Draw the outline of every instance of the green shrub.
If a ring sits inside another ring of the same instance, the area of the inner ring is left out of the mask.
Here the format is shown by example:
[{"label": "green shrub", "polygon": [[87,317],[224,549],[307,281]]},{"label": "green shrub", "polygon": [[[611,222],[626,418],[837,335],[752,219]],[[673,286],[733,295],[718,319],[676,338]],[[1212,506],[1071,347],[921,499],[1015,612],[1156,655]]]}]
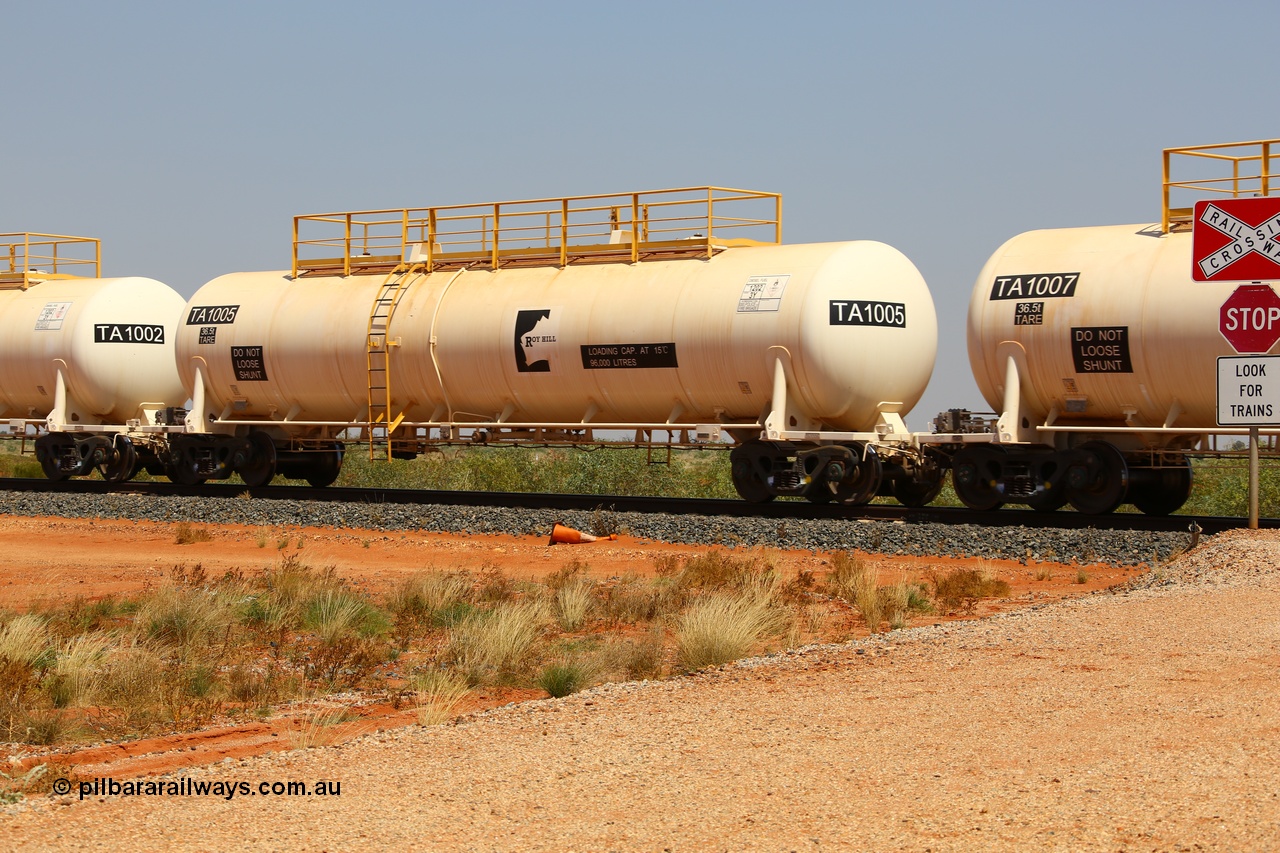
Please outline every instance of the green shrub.
[{"label": "green shrub", "polygon": [[[652,464],[647,450],[631,448],[606,448],[590,451],[572,448],[558,449],[515,447],[443,448],[414,460],[370,461],[365,453],[347,453],[337,485],[341,486],[530,492],[568,492],[590,494],[652,495],[680,497],[733,498],[736,494],[731,481],[727,453],[723,449],[679,450],[672,452],[671,464]],[[620,531],[604,528],[605,533]]]},{"label": "green shrub", "polygon": [[537,684],[551,696],[557,698],[567,696],[580,690],[587,686],[589,679],[588,668],[581,661],[563,660],[547,665],[538,676]]}]

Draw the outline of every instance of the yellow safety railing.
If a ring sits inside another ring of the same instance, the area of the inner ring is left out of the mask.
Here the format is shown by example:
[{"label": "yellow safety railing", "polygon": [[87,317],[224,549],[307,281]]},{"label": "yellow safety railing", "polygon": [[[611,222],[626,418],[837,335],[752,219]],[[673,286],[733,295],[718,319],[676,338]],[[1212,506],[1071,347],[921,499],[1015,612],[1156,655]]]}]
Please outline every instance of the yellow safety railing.
[{"label": "yellow safety railing", "polygon": [[519,265],[567,265],[584,262],[637,262],[659,258],[708,257],[731,246],[781,243],[782,200],[779,194],[717,187],[694,187],[651,191],[433,207],[374,210],[295,216],[293,228],[293,274],[383,274],[402,264],[421,264],[427,272],[464,267],[493,269]]},{"label": "yellow safety railing", "polygon": [[[1267,196],[1280,191],[1280,175],[1275,171],[1276,158],[1280,156],[1280,139],[1171,148],[1163,150],[1163,197],[1161,226],[1164,233],[1190,227],[1193,205],[1186,203],[1203,194],[1233,197]],[[1174,180],[1175,164],[1196,173],[1195,178]]]},{"label": "yellow safety railing", "polygon": [[25,290],[32,284],[42,280],[81,277],[100,278],[100,240],[90,238],[29,232],[0,233],[0,287],[19,287]]}]

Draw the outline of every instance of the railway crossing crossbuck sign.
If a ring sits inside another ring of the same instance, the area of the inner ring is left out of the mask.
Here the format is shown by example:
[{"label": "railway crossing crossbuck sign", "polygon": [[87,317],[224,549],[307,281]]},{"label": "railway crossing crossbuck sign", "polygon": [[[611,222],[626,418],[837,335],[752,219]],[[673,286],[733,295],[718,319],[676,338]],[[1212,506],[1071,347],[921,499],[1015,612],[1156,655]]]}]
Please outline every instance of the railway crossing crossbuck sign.
[{"label": "railway crossing crossbuck sign", "polygon": [[1280,278],[1280,195],[1197,202],[1194,207],[1192,225],[1193,261],[1192,278],[1197,281],[1257,281]]}]

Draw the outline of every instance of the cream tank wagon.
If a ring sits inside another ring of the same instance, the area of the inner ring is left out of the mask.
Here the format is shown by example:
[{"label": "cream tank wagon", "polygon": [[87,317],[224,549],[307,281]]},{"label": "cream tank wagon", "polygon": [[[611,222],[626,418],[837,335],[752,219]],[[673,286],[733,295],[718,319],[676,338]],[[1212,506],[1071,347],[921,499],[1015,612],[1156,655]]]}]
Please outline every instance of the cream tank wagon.
[{"label": "cream tank wagon", "polygon": [[252,486],[282,474],[324,485],[337,477],[346,443],[359,438],[380,455],[409,457],[442,443],[621,444],[657,447],[702,445],[731,438],[734,483],[744,498],[759,502],[781,494],[860,504],[883,492],[915,505],[933,499],[945,475],[914,443],[901,418],[922,395],[935,361],[937,326],[929,290],[911,262],[888,245],[869,241],[781,245],[780,197],[764,192],[703,188],[448,207],[329,214],[296,218],[292,270],[224,275],[203,286],[188,303],[175,339],[178,368],[193,404],[185,435],[173,436],[177,478],[189,482],[238,474]]},{"label": "cream tank wagon", "polygon": [[[968,349],[972,372],[985,399],[1000,415],[992,443],[967,444],[953,456],[953,478],[958,496],[971,508],[990,509],[1010,500],[1048,511],[1069,503],[1079,511],[1103,514],[1126,502],[1149,514],[1168,514],[1182,505],[1190,493],[1193,475],[1187,455],[1203,451],[1206,435],[1231,432],[1217,426],[1217,357],[1237,354],[1220,329],[1220,308],[1240,282],[1194,282],[1190,207],[1174,207],[1171,198],[1266,196],[1280,189],[1280,179],[1272,173],[1270,151],[1280,151],[1280,140],[1166,150],[1165,155],[1164,214],[1158,223],[1033,231],[1011,238],[992,255],[974,285],[968,315]],[[1186,159],[1202,178],[1174,181],[1170,167]]]},{"label": "cream tank wagon", "polygon": [[109,483],[127,480],[143,465],[156,474],[164,472],[167,455],[165,412],[186,396],[173,359],[174,334],[185,300],[164,283],[141,277],[100,278],[100,242],[91,238],[23,232],[0,235],[0,416],[7,420],[11,436],[35,435],[35,453],[45,475],[54,481],[98,471]]}]

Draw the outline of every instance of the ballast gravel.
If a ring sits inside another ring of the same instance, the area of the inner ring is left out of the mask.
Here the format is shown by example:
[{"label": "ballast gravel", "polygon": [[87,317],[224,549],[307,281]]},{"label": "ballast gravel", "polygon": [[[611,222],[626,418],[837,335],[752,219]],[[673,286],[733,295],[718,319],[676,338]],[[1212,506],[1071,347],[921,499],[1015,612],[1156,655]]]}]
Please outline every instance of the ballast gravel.
[{"label": "ballast gravel", "polygon": [[568,697],[485,711],[450,725],[379,732],[343,745],[234,761],[169,777],[190,782],[341,782],[340,796],[235,795],[40,797],[0,812],[0,849],[356,850],[404,849],[501,851],[706,850],[1276,850],[1280,834],[1280,533],[1236,531],[1203,541],[1196,550],[1125,588],[965,622],[901,631],[847,644],[795,650],[677,679],[608,686]]},{"label": "ballast gravel", "polygon": [[600,523],[633,536],[654,541],[701,545],[762,546],[820,551],[855,550],[892,555],[926,555],[1127,565],[1154,564],[1186,549],[1191,538],[1189,533],[1054,529],[869,521],[736,518],[645,513],[564,511],[487,507],[350,503],[205,497],[201,498],[23,493],[0,493],[0,504],[9,515],[95,518],[274,526],[285,525],[479,534],[548,535],[556,520],[585,531]]}]

